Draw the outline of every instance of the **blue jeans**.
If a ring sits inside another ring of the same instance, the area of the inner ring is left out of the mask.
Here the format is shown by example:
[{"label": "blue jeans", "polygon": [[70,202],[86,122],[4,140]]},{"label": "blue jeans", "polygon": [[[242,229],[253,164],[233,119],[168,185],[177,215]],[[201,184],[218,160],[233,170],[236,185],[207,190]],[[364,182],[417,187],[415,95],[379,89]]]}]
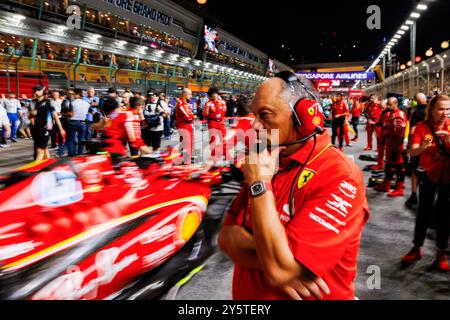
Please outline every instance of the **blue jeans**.
[{"label": "blue jeans", "polygon": [[93,131],[92,126],[92,122],[88,121],[86,123],[86,141],[90,142],[92,139]]},{"label": "blue jeans", "polygon": [[164,135],[167,139],[168,138],[171,136],[171,120],[168,116],[167,118],[164,118]]},{"label": "blue jeans", "polygon": [[11,139],[16,139],[16,134],[18,129],[19,119],[19,115],[16,113],[7,113],[8,118],[11,123]]},{"label": "blue jeans", "polygon": [[69,121],[66,144],[68,151],[69,156],[76,156],[76,141],[78,141],[78,154],[82,154],[84,150],[84,145],[86,134],[86,126],[85,121],[77,120],[71,120]]}]

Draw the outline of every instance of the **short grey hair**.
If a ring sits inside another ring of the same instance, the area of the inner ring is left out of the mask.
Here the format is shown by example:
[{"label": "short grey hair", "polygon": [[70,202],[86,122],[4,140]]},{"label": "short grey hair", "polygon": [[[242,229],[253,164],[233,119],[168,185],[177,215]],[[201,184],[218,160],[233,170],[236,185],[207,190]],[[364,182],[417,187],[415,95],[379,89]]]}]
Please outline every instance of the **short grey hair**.
[{"label": "short grey hair", "polygon": [[289,103],[294,104],[301,99],[307,98],[315,100],[320,102],[320,96],[311,81],[302,75],[296,75],[298,80],[299,81],[294,81],[289,83],[289,84],[283,81],[283,90],[281,96]]}]

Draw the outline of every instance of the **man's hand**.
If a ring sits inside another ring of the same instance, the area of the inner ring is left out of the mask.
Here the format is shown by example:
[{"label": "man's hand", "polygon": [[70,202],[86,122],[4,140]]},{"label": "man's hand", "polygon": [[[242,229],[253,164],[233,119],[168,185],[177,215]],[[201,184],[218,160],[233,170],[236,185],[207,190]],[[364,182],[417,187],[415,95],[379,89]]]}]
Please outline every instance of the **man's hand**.
[{"label": "man's hand", "polygon": [[424,150],[426,150],[432,146],[432,139],[425,139],[422,143],[420,147]]},{"label": "man's hand", "polygon": [[297,300],[310,299],[312,296],[319,300],[323,299],[323,294],[329,295],[330,291],[327,285],[322,278],[318,277],[308,270],[306,268],[304,272],[300,278],[295,280],[291,283],[281,288],[292,299]]},{"label": "man's hand", "polygon": [[266,149],[260,153],[256,153],[252,152],[246,156],[245,162],[242,168],[243,173],[245,178],[245,182],[250,185],[258,181],[268,182],[270,183],[273,177],[276,173],[278,169],[278,165],[279,155],[281,151],[284,147],[278,148],[270,152]]},{"label": "man's hand", "polygon": [[62,138],[62,142],[65,143],[66,139],[66,135],[67,137],[66,132],[64,129],[60,132]]}]

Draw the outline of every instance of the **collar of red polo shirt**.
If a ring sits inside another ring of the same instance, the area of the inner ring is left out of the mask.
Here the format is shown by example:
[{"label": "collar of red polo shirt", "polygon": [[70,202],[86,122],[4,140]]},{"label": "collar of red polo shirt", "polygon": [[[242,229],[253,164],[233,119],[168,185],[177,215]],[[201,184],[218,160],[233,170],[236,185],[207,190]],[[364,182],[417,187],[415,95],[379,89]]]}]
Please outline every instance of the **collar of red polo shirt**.
[{"label": "collar of red polo shirt", "polygon": [[316,135],[316,142],[312,138],[291,155],[287,158],[296,161],[304,165],[306,161],[308,161],[307,165],[312,162],[316,159],[327,149],[333,145],[330,142],[330,137],[327,131],[320,135]]}]

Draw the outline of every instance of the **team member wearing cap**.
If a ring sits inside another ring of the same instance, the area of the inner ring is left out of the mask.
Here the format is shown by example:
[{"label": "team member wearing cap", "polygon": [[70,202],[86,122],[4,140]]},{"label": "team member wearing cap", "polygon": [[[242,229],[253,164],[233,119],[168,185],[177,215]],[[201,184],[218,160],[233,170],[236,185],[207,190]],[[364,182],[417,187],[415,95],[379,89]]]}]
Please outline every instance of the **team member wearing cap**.
[{"label": "team member wearing cap", "polygon": [[218,88],[210,88],[208,92],[210,99],[206,104],[208,125],[210,136],[210,144],[212,151],[212,156],[215,157],[217,148],[216,143],[216,139],[218,135],[220,138],[220,144],[218,145],[222,147],[222,156],[226,156],[226,148],[225,139],[226,135],[225,116],[227,111],[227,107],[225,101],[220,98]]},{"label": "team member wearing cap", "polygon": [[34,99],[31,104],[30,112],[31,130],[34,142],[35,154],[35,160],[44,160],[50,158],[48,147],[51,131],[53,127],[53,120],[58,128],[64,141],[66,133],[62,126],[57,112],[51,105],[48,99],[46,99],[46,88],[40,85],[33,88]]},{"label": "team member wearing cap", "polygon": [[331,108],[333,120],[332,121],[332,143],[335,144],[336,137],[338,136],[339,144],[339,148],[342,152],[343,148],[344,138],[344,129],[346,118],[349,114],[349,110],[347,105],[343,98],[342,94],[337,94],[336,101]]},{"label": "team member wearing cap", "polygon": [[372,150],[373,143],[373,133],[375,132],[377,140],[378,142],[380,138],[381,128],[375,124],[379,122],[382,110],[381,106],[377,102],[377,96],[372,95],[365,109],[365,113],[367,120],[366,128],[367,132],[367,146],[363,151],[368,151]]},{"label": "team member wearing cap", "polygon": [[183,149],[183,153],[185,153],[184,163],[190,163],[191,161],[193,147],[194,141],[194,131],[193,124],[195,117],[191,109],[189,102],[192,97],[192,91],[186,87],[183,91],[181,99],[178,102],[176,106],[176,125],[178,129],[180,138],[180,144]]},{"label": "team member wearing cap", "polygon": [[[389,192],[388,197],[398,197],[404,195],[405,179],[405,170],[403,156],[402,156],[404,149],[404,139],[407,122],[407,117],[405,113],[399,109],[397,97],[390,97],[387,102],[387,109],[388,111],[381,117],[386,119],[383,128],[383,148],[385,145],[386,151],[386,162],[385,177],[383,184],[374,188],[376,191]],[[394,192],[390,192],[391,181],[395,173],[396,177],[396,184]]]},{"label": "team member wearing cap", "polygon": [[[446,252],[448,247],[449,227],[449,210],[448,203],[450,195],[450,97],[443,95],[437,95],[431,99],[426,110],[425,121],[418,123],[415,129],[412,141],[412,148],[410,152],[412,157],[419,156],[419,168],[425,171],[423,175],[420,179],[419,190],[419,201],[414,236],[414,246],[408,254],[402,258],[402,262],[408,264],[420,260],[423,256],[423,246],[427,231],[429,217],[435,209],[437,218],[437,247],[438,249],[434,265],[440,270],[448,272],[449,268]],[[435,194],[437,193],[437,205],[434,206]]]},{"label": "team member wearing cap", "polygon": [[[351,160],[332,146],[327,132],[322,129],[323,117],[317,95],[309,82],[289,72],[283,72],[261,84],[252,103],[252,110],[256,117],[253,127],[257,132],[260,140],[267,140],[271,153],[266,149],[260,155],[256,164],[246,162],[242,168],[245,178],[245,185],[229,211],[219,237],[219,245],[235,263],[233,282],[233,299],[298,299],[302,298],[333,299],[354,299],[354,279],[356,275],[357,256],[362,229],[369,215],[362,172]],[[277,137],[281,149],[271,144]],[[275,171],[279,154],[279,170]],[[249,159],[256,155],[251,153]]]}]

